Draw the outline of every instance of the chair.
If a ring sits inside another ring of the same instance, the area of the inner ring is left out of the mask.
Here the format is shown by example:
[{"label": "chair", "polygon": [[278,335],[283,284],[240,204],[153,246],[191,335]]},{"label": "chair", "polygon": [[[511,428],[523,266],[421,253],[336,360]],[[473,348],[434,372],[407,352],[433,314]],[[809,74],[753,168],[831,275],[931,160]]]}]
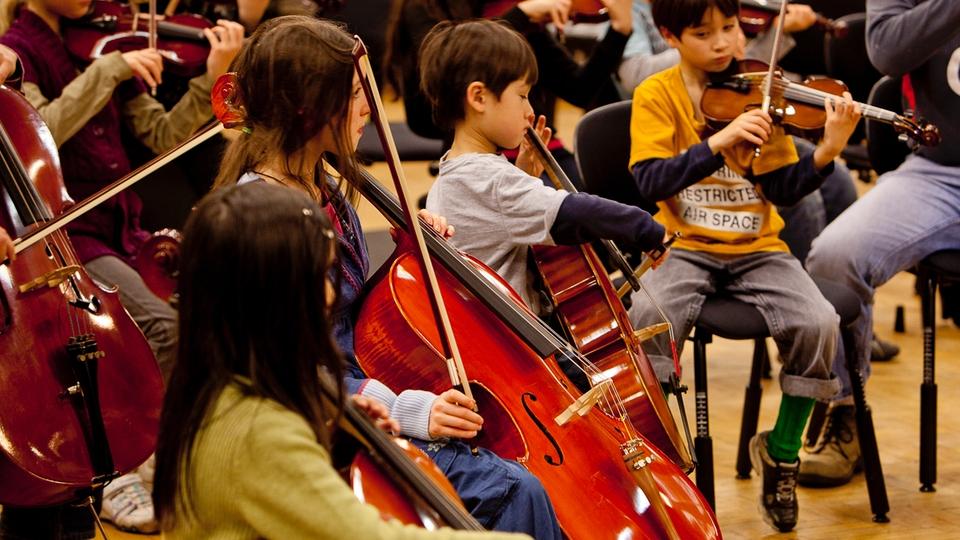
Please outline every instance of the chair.
[{"label": "chair", "polygon": [[[324,14],[328,18],[345,23],[349,31],[360,36],[367,48],[377,79],[382,81],[381,64],[386,48],[386,34],[391,4],[391,0],[367,0],[363,2],[345,2],[337,12]],[[436,161],[443,155],[442,141],[420,137],[412,132],[405,122],[391,122],[390,126],[394,136],[399,157],[403,161]],[[372,162],[385,162],[384,152],[380,145],[375,128],[368,123],[358,146],[357,153],[361,161]]]},{"label": "chair", "polygon": [[[901,141],[893,127],[889,124],[871,119],[865,119],[865,126],[867,145],[867,152],[871,166],[878,175],[896,169],[905,159],[910,152],[908,145]],[[884,76],[873,85],[869,94],[867,104],[896,112],[903,109],[902,79]]]},{"label": "chair", "polygon": [[923,373],[921,386],[920,455],[919,475],[921,484],[920,492],[935,492],[937,456],[937,387],[935,381],[935,300],[938,285],[949,283],[960,283],[960,250],[943,250],[928,256],[918,263],[916,270],[921,299],[921,311],[923,331]]},{"label": "chair", "polygon": [[[402,161],[432,161],[439,160],[443,153],[443,144],[441,140],[424,138],[412,132],[405,122],[390,122],[390,129],[393,134],[399,156]],[[375,128],[372,124],[367,124],[358,145],[357,153],[361,160],[367,160],[373,162],[380,162],[385,161],[385,155]]]},{"label": "chair", "polygon": [[[846,23],[848,32],[840,38],[826,33],[824,40],[825,63],[828,76],[841,80],[847,85],[853,98],[858,101],[863,102],[867,99],[872,85],[883,76],[872,65],[867,55],[865,34],[866,20],[866,13],[855,13],[840,17],[837,21]],[[872,165],[862,144],[857,143],[848,145],[841,154],[850,169],[856,170],[861,179],[869,178]],[[851,138],[854,142],[862,140],[864,136],[863,128],[858,126]]]},{"label": "chair", "polygon": [[[757,430],[761,392],[760,379],[767,354],[765,340],[769,333],[764,320],[754,306],[721,294],[707,297],[693,331],[695,392],[696,396],[696,429],[695,450],[698,462],[697,485],[709,503],[715,507],[712,441],[709,432],[706,347],[714,335],[732,339],[752,339],[755,343],[750,378],[745,393],[736,469],[740,478],[749,478],[751,466],[749,460],[748,443]],[[578,167],[587,191],[645,207],[653,205],[640,199],[627,166],[629,155],[630,101],[603,106],[585,114],[575,130],[574,139]],[[887,521],[888,503],[872,420],[864,395],[862,377],[853,377],[858,433],[864,458],[872,513],[876,522]],[[847,325],[856,318],[859,304],[855,295],[843,286],[825,281],[818,281],[817,285],[841,317],[841,332],[847,332]],[[851,351],[847,358],[857,358]],[[854,343],[851,338],[844,343]],[[852,374],[860,373],[854,368]]]}]

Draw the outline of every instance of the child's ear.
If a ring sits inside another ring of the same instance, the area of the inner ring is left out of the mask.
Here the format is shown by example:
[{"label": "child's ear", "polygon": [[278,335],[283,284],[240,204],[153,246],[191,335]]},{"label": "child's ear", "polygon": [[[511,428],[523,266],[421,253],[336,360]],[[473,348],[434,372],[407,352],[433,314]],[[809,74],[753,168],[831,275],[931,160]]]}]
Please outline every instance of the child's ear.
[{"label": "child's ear", "polygon": [[478,112],[483,112],[485,108],[487,96],[486,87],[482,82],[474,81],[468,85],[466,92],[466,106]]},{"label": "child's ear", "polygon": [[659,29],[660,34],[669,46],[675,49],[679,48],[680,42],[680,38],[674,35],[670,30],[663,26],[660,26]]}]

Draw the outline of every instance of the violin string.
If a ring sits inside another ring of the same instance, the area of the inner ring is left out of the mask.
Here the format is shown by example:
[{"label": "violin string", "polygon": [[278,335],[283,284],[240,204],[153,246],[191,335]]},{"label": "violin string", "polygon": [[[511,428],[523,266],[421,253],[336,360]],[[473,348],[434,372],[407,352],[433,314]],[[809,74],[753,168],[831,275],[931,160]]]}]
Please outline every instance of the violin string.
[{"label": "violin string", "polygon": [[[835,99],[842,99],[840,96],[824,91],[812,88],[796,83],[789,81],[779,80],[774,83],[776,88],[783,91],[784,97],[810,105],[815,106],[823,106],[824,100],[828,98]],[[885,122],[892,123],[899,119],[899,115],[891,111],[863,103],[859,102],[863,116]],[[754,86],[762,84],[760,81],[750,79],[750,85]]]}]

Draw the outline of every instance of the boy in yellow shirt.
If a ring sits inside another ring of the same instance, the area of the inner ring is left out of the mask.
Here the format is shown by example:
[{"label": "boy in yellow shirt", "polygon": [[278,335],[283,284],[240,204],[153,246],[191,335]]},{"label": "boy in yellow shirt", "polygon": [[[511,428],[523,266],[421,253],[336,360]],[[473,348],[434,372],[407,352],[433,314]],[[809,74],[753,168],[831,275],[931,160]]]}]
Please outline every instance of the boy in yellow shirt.
[{"label": "boy in yellow shirt", "polygon": [[[783,397],[774,429],[757,434],[751,442],[751,459],[763,481],[761,501],[765,520],[780,531],[789,531],[796,525],[798,510],[796,487],[802,431],[815,399],[828,400],[840,387],[830,369],[838,341],[838,316],[777,234],[784,225],[774,205],[790,205],[819,187],[861,116],[849,94],[825,104],[827,115],[824,138],[813,153],[800,160],[789,137],[774,132],[770,115],[761,109],[745,112],[720,131],[709,134],[698,104],[711,75],[730,70],[738,44],[738,0],[653,0],[652,16],[665,41],[680,52],[680,64],[650,77],[633,92],[630,165],[640,198],[658,202],[657,221],[684,234],[660,272],[646,274],[643,281],[665,301],[666,312],[680,335],[686,335],[698,317],[706,295],[722,289],[738,299],[754,304],[763,316],[784,360],[780,378]],[[654,341],[648,350],[662,380],[667,380],[672,369],[668,344]],[[637,328],[657,322],[657,313],[639,298],[629,312]],[[753,153],[757,146],[763,147],[758,158]]]}]

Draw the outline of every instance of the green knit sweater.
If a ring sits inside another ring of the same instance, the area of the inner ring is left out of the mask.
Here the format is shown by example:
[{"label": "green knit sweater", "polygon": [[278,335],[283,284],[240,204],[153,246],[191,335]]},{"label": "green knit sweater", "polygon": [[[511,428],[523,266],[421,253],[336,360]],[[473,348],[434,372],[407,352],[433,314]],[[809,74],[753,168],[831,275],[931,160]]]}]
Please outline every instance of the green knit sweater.
[{"label": "green knit sweater", "polygon": [[201,428],[195,445],[191,470],[187,480],[191,488],[194,517],[178,515],[175,528],[164,533],[168,539],[188,538],[216,540],[266,538],[287,540],[300,538],[391,539],[458,539],[521,540],[527,536],[501,533],[455,531],[448,529],[433,532],[392,521],[383,521],[376,509],[360,502],[331,465],[329,454],[316,440],[307,422],[299,415],[271,400],[243,395],[237,386],[231,384],[218,398],[212,414]]}]

